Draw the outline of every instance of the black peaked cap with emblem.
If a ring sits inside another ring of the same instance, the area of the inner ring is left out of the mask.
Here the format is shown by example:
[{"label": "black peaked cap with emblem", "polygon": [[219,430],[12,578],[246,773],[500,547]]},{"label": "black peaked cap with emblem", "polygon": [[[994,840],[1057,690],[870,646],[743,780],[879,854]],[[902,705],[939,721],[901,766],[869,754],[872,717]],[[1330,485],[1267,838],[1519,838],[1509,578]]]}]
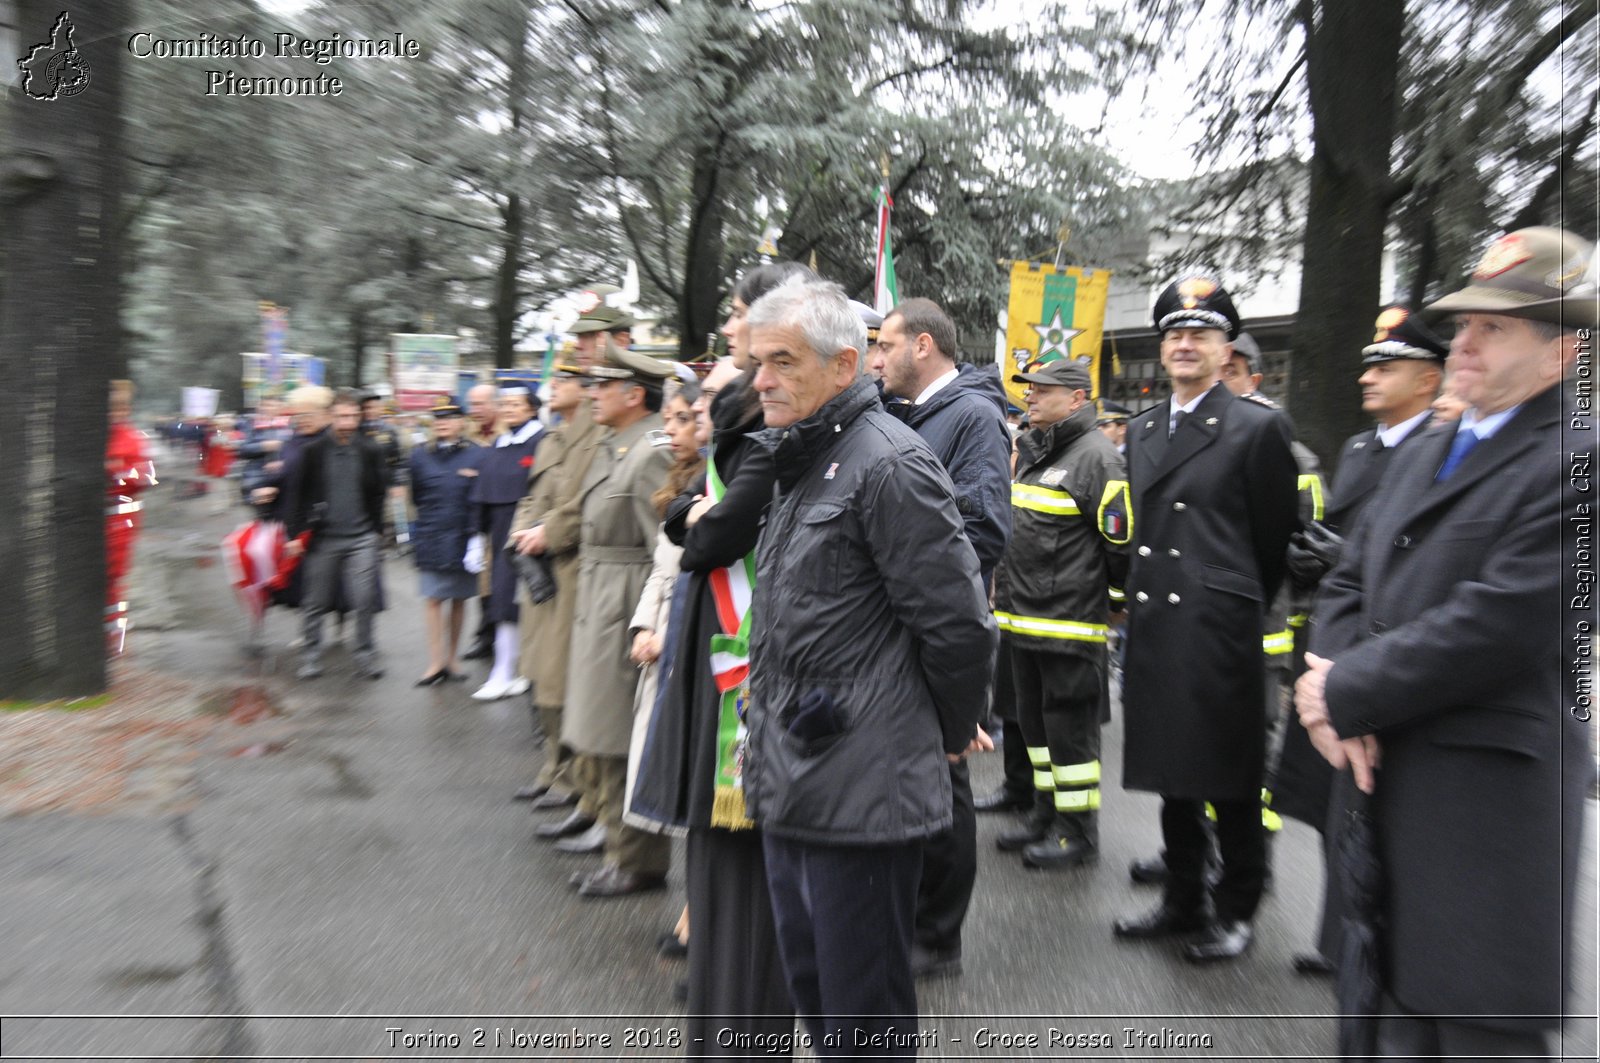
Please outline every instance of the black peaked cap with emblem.
[{"label": "black peaked cap with emblem", "polygon": [[1214,277],[1207,274],[1191,274],[1176,279],[1163,290],[1155,304],[1153,317],[1157,333],[1180,328],[1212,328],[1224,331],[1230,341],[1239,334],[1241,320],[1229,294]]},{"label": "black peaked cap with emblem", "polygon": [[1400,359],[1423,360],[1443,363],[1449,352],[1448,344],[1429,329],[1418,314],[1404,306],[1391,306],[1382,311],[1376,320],[1373,343],[1363,348],[1363,366]]}]

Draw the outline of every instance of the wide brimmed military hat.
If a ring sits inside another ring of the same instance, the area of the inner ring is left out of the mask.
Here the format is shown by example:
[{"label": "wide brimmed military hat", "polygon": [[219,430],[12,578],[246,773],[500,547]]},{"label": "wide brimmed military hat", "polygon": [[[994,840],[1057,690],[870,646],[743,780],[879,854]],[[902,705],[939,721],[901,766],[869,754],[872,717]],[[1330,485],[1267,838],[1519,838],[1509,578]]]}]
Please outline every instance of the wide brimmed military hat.
[{"label": "wide brimmed military hat", "polygon": [[1448,344],[1429,329],[1419,315],[1403,306],[1391,306],[1382,311],[1376,320],[1373,343],[1363,348],[1363,366],[1400,359],[1424,360],[1442,363],[1449,354]]},{"label": "wide brimmed military hat", "polygon": [[441,397],[428,412],[435,418],[446,417],[459,417],[464,416],[463,408],[450,397]]},{"label": "wide brimmed military hat", "polygon": [[581,293],[579,301],[580,317],[567,331],[574,334],[580,334],[603,331],[607,332],[632,329],[636,320],[611,302],[622,290],[612,285],[595,285]]},{"label": "wide brimmed military hat", "polygon": [[614,380],[628,380],[643,384],[661,386],[666,379],[674,375],[674,363],[623,347],[607,339],[603,353],[603,358],[590,368],[587,375],[597,381]]},{"label": "wide brimmed military hat", "polygon": [[1205,274],[1191,274],[1176,279],[1165,288],[1156,301],[1153,316],[1157,332],[1163,333],[1171,329],[1188,328],[1212,328],[1224,331],[1230,340],[1237,336],[1241,327],[1240,317],[1229,294],[1215,277]]},{"label": "wide brimmed military hat", "polygon": [[1573,327],[1594,327],[1597,322],[1597,280],[1592,243],[1574,234],[1555,227],[1529,227],[1504,235],[1489,246],[1465,287],[1427,306],[1427,314],[1490,313],[1555,323]]},{"label": "wide brimmed military hat", "polygon": [[571,379],[584,379],[589,375],[585,369],[575,364],[561,363],[553,367],[552,378]]},{"label": "wide brimmed military hat", "polygon": [[1072,360],[1062,358],[1044,363],[1036,363],[1029,367],[1029,371],[1012,374],[1012,382],[1066,387],[1087,390],[1092,387],[1088,366]]}]

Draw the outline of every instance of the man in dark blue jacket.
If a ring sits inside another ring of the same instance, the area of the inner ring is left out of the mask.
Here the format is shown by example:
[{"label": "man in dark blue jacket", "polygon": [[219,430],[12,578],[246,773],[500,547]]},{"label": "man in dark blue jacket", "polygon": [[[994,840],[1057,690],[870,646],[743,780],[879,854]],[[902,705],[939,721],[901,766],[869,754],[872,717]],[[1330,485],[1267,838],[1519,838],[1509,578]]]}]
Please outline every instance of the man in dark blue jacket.
[{"label": "man in dark blue jacket", "polygon": [[[887,409],[918,433],[950,475],[965,534],[978,556],[981,578],[986,591],[1009,538],[1011,525],[1009,493],[1011,437],[1004,418],[1006,399],[996,371],[955,363],[958,336],[953,321],[931,299],[913,298],[901,303],[883,319],[877,343],[868,357],[868,370],[881,381]],[[917,905],[913,968],[917,977],[960,971],[961,931],[976,877],[976,821],[968,764],[963,758],[951,762],[953,828],[926,843]]]},{"label": "man in dark blue jacket", "polygon": [[750,736],[743,764],[746,808],[761,828],[775,927],[793,1002],[823,1055],[915,1056],[917,1004],[911,965],[914,910],[925,840],[951,827],[948,760],[975,748],[997,637],[973,548],[965,537],[950,477],[916,434],[884,411],[872,383],[862,374],[865,329],[836,284],[786,283],[749,308],[751,355],[766,428],[757,438],[772,451],[778,487],[760,542],[752,610]]}]

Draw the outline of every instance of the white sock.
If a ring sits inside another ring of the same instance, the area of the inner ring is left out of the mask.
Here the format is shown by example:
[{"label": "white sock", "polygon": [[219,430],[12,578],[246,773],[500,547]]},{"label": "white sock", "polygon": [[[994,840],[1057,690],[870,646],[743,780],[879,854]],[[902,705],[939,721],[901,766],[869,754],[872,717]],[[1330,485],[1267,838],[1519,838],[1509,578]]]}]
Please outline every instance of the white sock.
[{"label": "white sock", "polygon": [[501,622],[496,624],[494,662],[487,683],[501,685],[507,684],[515,677],[520,649],[517,624],[512,622]]}]

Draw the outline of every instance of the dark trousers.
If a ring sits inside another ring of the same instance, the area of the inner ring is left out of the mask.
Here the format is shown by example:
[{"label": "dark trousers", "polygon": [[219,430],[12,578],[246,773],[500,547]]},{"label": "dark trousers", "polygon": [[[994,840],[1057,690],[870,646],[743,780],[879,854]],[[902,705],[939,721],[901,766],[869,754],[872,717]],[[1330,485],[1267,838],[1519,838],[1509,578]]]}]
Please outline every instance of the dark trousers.
[{"label": "dark trousers", "polygon": [[[1216,814],[1215,832],[1223,867],[1222,877],[1213,891],[1217,918],[1222,921],[1252,920],[1262,893],[1266,863],[1266,837],[1262,824],[1258,798],[1210,802]],[[1208,841],[1205,801],[1164,796],[1161,817],[1167,869],[1166,904],[1186,912],[1198,911],[1204,905],[1205,889],[1203,878]]]},{"label": "dark trousers", "polygon": [[890,1043],[878,1046],[860,1044],[875,1035],[892,1043],[890,1032],[916,1031],[919,1012],[911,966],[914,911],[922,857],[921,840],[898,845],[854,847],[817,845],[763,835],[767,881],[778,944],[793,1002],[813,1040],[813,1049],[820,1058],[916,1057],[915,1047]]},{"label": "dark trousers", "polygon": [[974,889],[977,870],[976,820],[968,761],[964,759],[949,765],[953,799],[953,820],[951,829],[929,839],[923,845],[921,881],[918,888],[915,919],[915,941],[926,948],[940,952],[959,952],[961,948],[961,931]]},{"label": "dark trousers", "polygon": [[1093,814],[1099,805],[1102,673],[1096,662],[1084,657],[1012,647],[1012,664],[1020,729],[1034,759],[1035,789],[1051,791],[1057,812],[1072,816],[1089,842],[1097,843]]},{"label": "dark trousers", "polygon": [[302,632],[305,656],[315,659],[321,651],[323,617],[335,608],[343,588],[356,613],[356,652],[361,655],[374,653],[374,618],[378,600],[379,564],[379,540],[376,533],[369,532],[357,535],[321,535],[303,561],[305,598],[302,608]]},{"label": "dark trousers", "polygon": [[1005,791],[1014,797],[1030,800],[1033,792],[1032,771],[1018,717],[1011,646],[1008,638],[1002,635],[998,648],[992,713],[1005,723],[1005,732],[1001,745]]},{"label": "dark trousers", "polygon": [[1535,1029],[1512,1032],[1485,1028],[1447,1019],[1414,1016],[1386,995],[1381,1005],[1382,1015],[1378,1020],[1376,1050],[1379,1056],[1390,1061],[1428,1061],[1432,1063],[1475,1063],[1479,1060],[1526,1061],[1551,1058],[1546,1034]]}]

